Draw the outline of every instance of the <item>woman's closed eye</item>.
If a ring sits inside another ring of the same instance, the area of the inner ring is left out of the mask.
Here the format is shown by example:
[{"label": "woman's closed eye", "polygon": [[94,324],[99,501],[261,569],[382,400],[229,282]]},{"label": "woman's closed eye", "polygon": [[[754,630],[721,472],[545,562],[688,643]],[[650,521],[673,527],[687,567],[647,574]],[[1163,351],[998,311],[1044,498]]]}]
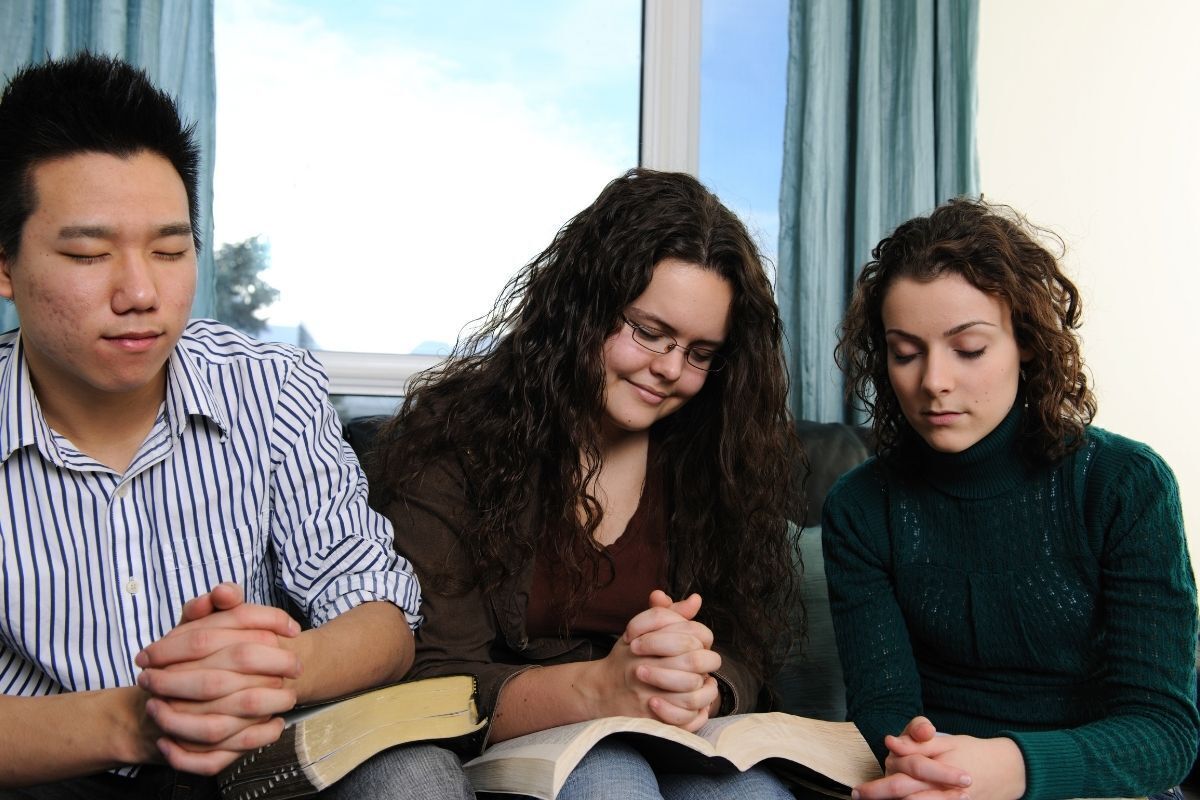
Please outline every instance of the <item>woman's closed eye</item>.
[{"label": "woman's closed eye", "polygon": [[647,327],[636,323],[632,323],[635,329],[638,333],[643,341],[653,344],[662,343],[666,343],[672,339],[666,334],[656,329]]},{"label": "woman's closed eye", "polygon": [[982,347],[976,350],[964,350],[960,349],[956,351],[960,358],[971,360],[977,359],[983,356],[987,348],[986,347]]}]

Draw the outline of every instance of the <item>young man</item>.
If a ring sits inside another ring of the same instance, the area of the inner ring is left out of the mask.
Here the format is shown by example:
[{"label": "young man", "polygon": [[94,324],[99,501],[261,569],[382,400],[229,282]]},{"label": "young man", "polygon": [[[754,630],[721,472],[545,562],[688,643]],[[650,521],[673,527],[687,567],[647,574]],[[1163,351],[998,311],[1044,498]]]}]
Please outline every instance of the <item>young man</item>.
[{"label": "young man", "polygon": [[[408,562],[394,553],[389,523],[367,507],[363,472],[341,438],[321,367],[305,351],[255,342],[216,322],[187,320],[195,286],[197,149],[170,99],[128,64],[87,54],[26,69],[14,77],[0,99],[0,295],[14,301],[22,327],[0,338],[0,720],[0,797],[200,797],[214,786],[187,774],[211,775],[244,753],[279,737],[282,713],[301,703],[328,698],[402,677],[411,662],[421,596]],[[280,607],[290,600],[313,627],[303,631]]]}]

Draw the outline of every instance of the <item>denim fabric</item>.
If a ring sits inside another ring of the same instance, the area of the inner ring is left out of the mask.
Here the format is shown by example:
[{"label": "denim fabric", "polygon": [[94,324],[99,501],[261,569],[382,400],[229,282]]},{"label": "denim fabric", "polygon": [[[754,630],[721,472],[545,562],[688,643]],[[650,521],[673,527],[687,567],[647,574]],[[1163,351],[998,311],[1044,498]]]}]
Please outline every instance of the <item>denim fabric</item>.
[{"label": "denim fabric", "polygon": [[[609,739],[596,744],[571,773],[558,796],[558,800],[608,800],[615,798],[630,800],[792,800],[793,796],[779,779],[768,770],[756,767],[746,772],[718,775],[676,774],[657,774],[641,754],[631,745],[616,739]],[[490,795],[480,794],[481,798],[512,799],[511,795]]]},{"label": "denim fabric", "polygon": [[384,751],[357,768],[340,781],[319,795],[323,800],[362,800],[402,798],[406,800],[474,800],[475,795],[457,757],[448,750],[429,744],[416,744]]},{"label": "denim fabric", "polygon": [[[323,800],[364,800],[402,798],[409,800],[474,800],[475,796],[456,756],[441,748],[431,745],[413,745],[384,751],[357,768],[336,784],[317,796]],[[215,780],[177,772],[163,767],[143,767],[136,777],[128,778],[107,773],[17,790],[0,790],[0,800],[214,800],[218,797]]]}]

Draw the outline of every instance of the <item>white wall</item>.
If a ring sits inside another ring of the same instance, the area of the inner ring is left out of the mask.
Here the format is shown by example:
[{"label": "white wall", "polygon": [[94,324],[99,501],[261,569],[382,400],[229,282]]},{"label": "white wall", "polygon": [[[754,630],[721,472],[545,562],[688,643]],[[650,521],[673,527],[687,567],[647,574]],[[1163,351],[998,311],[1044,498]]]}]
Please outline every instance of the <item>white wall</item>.
[{"label": "white wall", "polygon": [[1180,482],[1193,562],[1200,565],[1200,233],[1200,50],[1194,36],[1200,28],[1200,3],[1181,0],[981,0],[978,133],[982,188],[986,198],[1010,204],[1062,235],[1068,245],[1067,270],[1084,293],[1084,346],[1100,405],[1098,425],[1151,444],[1171,464]]}]

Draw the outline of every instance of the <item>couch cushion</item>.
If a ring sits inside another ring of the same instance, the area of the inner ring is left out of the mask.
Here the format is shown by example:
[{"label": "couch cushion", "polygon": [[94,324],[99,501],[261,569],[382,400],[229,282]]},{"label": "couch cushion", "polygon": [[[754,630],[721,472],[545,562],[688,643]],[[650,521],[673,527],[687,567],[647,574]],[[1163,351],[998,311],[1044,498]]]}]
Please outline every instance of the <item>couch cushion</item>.
[{"label": "couch cushion", "polygon": [[804,420],[796,421],[796,432],[803,445],[809,466],[807,480],[803,483],[807,504],[804,519],[804,526],[816,526],[820,524],[822,508],[826,494],[833,484],[840,476],[868,458],[873,451],[870,429],[839,423],[820,423]]},{"label": "couch cushion", "polygon": [[[824,720],[841,721],[845,719],[845,694],[842,672],[832,625],[821,546],[821,531],[819,527],[807,527],[802,530],[793,526],[791,533],[794,547],[803,564],[803,572],[799,590],[807,615],[807,636],[797,636],[774,684],[781,711]],[[800,631],[800,616],[798,610],[793,615],[793,630]]]}]

